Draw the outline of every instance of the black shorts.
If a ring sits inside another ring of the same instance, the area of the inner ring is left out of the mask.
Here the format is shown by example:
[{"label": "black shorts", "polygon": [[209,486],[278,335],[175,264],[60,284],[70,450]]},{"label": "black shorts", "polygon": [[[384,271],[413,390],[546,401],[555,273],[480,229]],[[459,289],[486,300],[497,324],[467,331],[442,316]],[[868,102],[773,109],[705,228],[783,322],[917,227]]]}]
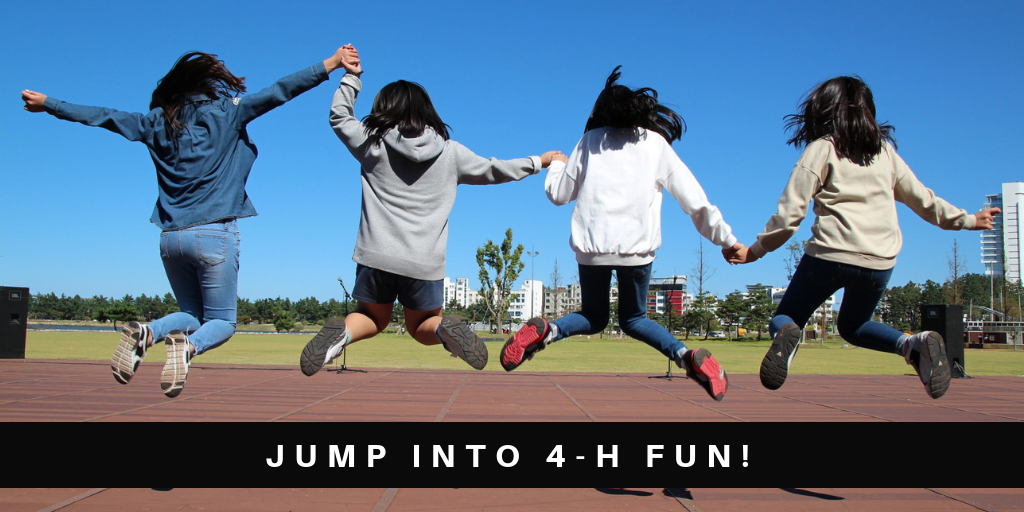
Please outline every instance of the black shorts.
[{"label": "black shorts", "polygon": [[397,299],[404,308],[415,311],[429,311],[443,307],[444,285],[443,280],[430,281],[415,279],[357,264],[357,274],[352,296],[358,301],[376,304],[392,304]]}]

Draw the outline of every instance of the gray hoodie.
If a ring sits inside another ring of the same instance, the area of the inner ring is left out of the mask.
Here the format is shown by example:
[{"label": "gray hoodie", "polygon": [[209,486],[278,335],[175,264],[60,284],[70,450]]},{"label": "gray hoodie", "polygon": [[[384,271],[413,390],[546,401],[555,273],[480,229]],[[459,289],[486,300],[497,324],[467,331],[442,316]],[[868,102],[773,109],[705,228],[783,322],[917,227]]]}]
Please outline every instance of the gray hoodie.
[{"label": "gray hoodie", "polygon": [[479,156],[457,142],[445,139],[429,128],[417,137],[404,137],[395,129],[384,134],[383,144],[375,145],[367,138],[364,125],[354,116],[353,107],[362,83],[356,75],[345,74],[334,96],[330,118],[331,127],[361,165],[362,203],[360,223],[353,260],[362,265],[416,279],[434,281],[444,279],[449,215],[454,204],[457,184],[497,184],[522,179],[542,170],[539,156],[509,160],[487,159]]}]

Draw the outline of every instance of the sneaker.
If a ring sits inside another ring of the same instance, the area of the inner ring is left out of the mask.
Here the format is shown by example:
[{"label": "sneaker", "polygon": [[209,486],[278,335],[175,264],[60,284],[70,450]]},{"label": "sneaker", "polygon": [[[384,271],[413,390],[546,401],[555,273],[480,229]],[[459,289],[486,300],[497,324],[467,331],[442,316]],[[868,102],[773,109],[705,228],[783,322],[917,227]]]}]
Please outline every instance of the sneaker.
[{"label": "sneaker", "polygon": [[796,324],[791,322],[783,325],[776,334],[769,350],[762,361],[760,369],[760,379],[764,387],[771,390],[777,390],[784,384],[788,375],[788,370],[798,349],[801,336],[800,327]]},{"label": "sneaker", "polygon": [[676,361],[678,367],[685,369],[687,377],[700,384],[715,401],[722,401],[728,388],[728,379],[727,374],[710,352],[706,349],[702,348],[695,350],[688,350],[677,356]]},{"label": "sneaker", "polygon": [[904,346],[904,356],[908,364],[912,365],[918,374],[928,393],[934,399],[943,396],[949,387],[951,375],[950,366],[946,354],[943,337],[938,333],[931,331],[925,331],[908,337]]},{"label": "sneaker", "polygon": [[447,351],[451,353],[453,357],[457,357],[462,359],[475,369],[481,370],[486,366],[488,359],[488,353],[486,345],[464,322],[464,318],[457,315],[448,315],[443,318],[435,333]]},{"label": "sneaker", "polygon": [[322,367],[335,359],[348,343],[350,339],[344,319],[336,317],[331,317],[314,337],[307,344],[300,355],[300,368],[303,374],[311,376],[319,371]]},{"label": "sneaker", "polygon": [[166,396],[173,398],[180,394],[185,384],[192,355],[192,344],[181,330],[172,330],[165,339],[167,358],[161,377],[161,388]]},{"label": "sneaker", "polygon": [[119,343],[114,352],[111,359],[111,370],[116,381],[122,384],[127,384],[133,376],[139,365],[145,356],[147,349],[147,344],[152,341],[153,334],[150,328],[135,321],[131,321],[122,326]]},{"label": "sneaker", "polygon": [[525,361],[533,358],[536,353],[546,347],[545,339],[551,332],[551,326],[542,318],[536,317],[531,319],[507,341],[502,350],[500,360],[503,368],[507,371],[512,371]]}]

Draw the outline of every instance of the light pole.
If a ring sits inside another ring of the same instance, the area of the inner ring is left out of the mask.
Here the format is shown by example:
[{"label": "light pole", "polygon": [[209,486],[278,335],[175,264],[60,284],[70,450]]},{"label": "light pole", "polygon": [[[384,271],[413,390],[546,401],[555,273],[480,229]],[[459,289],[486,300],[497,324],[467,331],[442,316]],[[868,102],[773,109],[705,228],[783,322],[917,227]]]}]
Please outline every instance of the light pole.
[{"label": "light pole", "polygon": [[534,258],[539,255],[538,251],[533,250],[525,252],[531,259],[531,272],[530,295],[530,318],[536,316],[534,309],[534,302],[535,288],[534,275],[535,269]]}]

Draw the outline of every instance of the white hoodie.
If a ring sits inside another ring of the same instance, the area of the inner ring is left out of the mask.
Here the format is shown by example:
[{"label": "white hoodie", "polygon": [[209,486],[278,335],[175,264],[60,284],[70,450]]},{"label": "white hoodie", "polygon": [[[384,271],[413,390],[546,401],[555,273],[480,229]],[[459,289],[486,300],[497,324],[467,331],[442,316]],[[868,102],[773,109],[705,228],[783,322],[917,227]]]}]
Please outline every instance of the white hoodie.
[{"label": "white hoodie", "polygon": [[737,241],[717,208],[709,202],[701,186],[667,141],[658,133],[642,129],[618,129],[606,127],[586,132],[573,151],[567,164],[556,161],[549,166],[544,188],[553,204],[563,205],[576,200],[572,216],[570,244],[580,264],[597,265],[639,266],[652,262],[661,243],[661,218],[662,190],[667,189],[691,218],[699,233],[717,246],[730,247]]}]

